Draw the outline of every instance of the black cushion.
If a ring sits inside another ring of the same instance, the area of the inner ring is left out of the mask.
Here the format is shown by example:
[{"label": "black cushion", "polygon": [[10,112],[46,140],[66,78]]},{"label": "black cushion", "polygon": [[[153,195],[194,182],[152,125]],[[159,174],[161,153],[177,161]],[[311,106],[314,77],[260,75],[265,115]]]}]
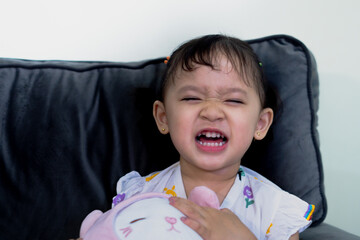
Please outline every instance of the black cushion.
[{"label": "black cushion", "polygon": [[316,227],[312,227],[300,234],[300,240],[304,239],[309,240],[359,240],[360,238],[360,237],[353,234],[347,232],[338,228],[325,223],[321,223],[323,224],[320,224]]},{"label": "black cushion", "polygon": [[[94,209],[106,210],[110,208],[117,181],[124,174],[134,169],[144,174],[163,169],[179,159],[172,145],[168,136],[162,136],[158,131],[152,116],[152,107],[165,67],[162,58],[133,63],[50,61],[35,61],[15,59],[0,59],[0,239],[66,239],[77,236],[81,222],[86,215]],[[317,133],[318,81],[315,60],[309,51],[300,41],[288,36],[273,36],[249,41],[261,59],[268,80],[277,90],[282,100],[282,110],[273,127],[272,136],[252,147],[243,160],[243,164],[262,174],[284,189],[315,205],[314,224],[322,222],[326,214],[326,204],[323,185],[323,173]]]}]

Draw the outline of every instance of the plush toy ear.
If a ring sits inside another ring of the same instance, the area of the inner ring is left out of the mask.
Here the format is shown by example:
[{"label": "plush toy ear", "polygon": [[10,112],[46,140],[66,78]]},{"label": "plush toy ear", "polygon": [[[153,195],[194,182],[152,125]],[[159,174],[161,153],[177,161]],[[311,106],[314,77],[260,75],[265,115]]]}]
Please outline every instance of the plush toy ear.
[{"label": "plush toy ear", "polygon": [[199,187],[195,187],[190,193],[189,196],[189,200],[194,202],[199,205],[205,207],[209,207],[213,208],[218,209],[220,208],[220,204],[217,196],[215,192],[208,188],[204,186],[197,186]]},{"label": "plush toy ear", "polygon": [[103,212],[99,210],[95,210],[86,216],[86,217],[83,221],[81,225],[80,232],[80,238],[83,238],[88,231],[93,225],[97,219],[101,216],[102,216]]}]

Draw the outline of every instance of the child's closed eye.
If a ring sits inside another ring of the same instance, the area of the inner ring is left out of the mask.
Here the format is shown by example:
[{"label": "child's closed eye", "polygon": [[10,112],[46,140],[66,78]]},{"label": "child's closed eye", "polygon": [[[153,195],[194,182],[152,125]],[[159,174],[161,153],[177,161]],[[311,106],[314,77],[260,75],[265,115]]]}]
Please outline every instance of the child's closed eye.
[{"label": "child's closed eye", "polygon": [[185,97],[180,100],[182,101],[189,101],[187,102],[196,101],[200,101],[201,99],[197,97]]},{"label": "child's closed eye", "polygon": [[229,99],[225,100],[226,103],[237,104],[245,104],[243,103],[245,102],[240,99]]}]

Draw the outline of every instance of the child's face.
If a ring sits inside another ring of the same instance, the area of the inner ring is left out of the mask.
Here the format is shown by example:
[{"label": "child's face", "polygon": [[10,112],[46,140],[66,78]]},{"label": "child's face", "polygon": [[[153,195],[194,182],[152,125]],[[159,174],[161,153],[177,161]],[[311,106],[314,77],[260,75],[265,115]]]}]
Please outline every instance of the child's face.
[{"label": "child's face", "polygon": [[255,89],[246,85],[240,78],[236,71],[232,69],[230,63],[223,58],[217,71],[205,66],[200,66],[192,72],[181,71],[177,76],[174,83],[170,83],[166,90],[164,104],[158,101],[154,103],[154,114],[159,130],[165,133],[169,132],[172,140],[181,157],[179,160],[207,171],[213,171],[238,168],[242,157],[250,145],[254,138],[259,140],[264,137],[272,121],[272,109],[262,109],[259,97]]}]

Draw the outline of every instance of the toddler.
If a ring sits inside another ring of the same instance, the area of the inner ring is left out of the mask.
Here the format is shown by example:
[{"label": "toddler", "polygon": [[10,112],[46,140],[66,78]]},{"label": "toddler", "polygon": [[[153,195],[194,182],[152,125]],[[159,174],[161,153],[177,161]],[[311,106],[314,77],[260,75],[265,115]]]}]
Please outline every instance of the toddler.
[{"label": "toddler", "polygon": [[[171,139],[180,156],[179,161],[166,169],[143,177],[136,172],[131,172],[119,179],[117,186],[117,195],[114,199],[114,205],[137,194],[148,192],[161,192],[171,195],[170,203],[184,214],[182,221],[205,239],[268,239],[276,240],[299,239],[299,233],[310,225],[314,206],[284,191],[259,174],[241,165],[241,159],[253,141],[262,140],[266,135],[273,121],[274,111],[268,104],[267,94],[268,88],[264,78],[261,64],[256,55],[248,44],[236,38],[220,35],[207,35],[185,43],[176,50],[166,62],[167,68],[163,82],[161,96],[153,105],[153,114],[159,131],[163,134],[170,134]],[[197,186],[206,186],[215,192],[219,200],[221,210],[199,206],[187,199],[189,193]]]}]

